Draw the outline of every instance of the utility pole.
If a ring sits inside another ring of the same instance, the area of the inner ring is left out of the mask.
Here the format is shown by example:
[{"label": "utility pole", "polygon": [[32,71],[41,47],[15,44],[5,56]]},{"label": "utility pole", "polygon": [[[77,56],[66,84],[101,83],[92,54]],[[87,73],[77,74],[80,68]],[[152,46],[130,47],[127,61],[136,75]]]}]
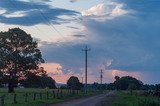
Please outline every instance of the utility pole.
[{"label": "utility pole", "polygon": [[90,51],[90,50],[86,45],[85,49],[83,49],[81,50],[85,52],[85,92],[87,92],[87,69],[88,65],[87,61],[88,51]]},{"label": "utility pole", "polygon": [[103,75],[103,70],[101,68],[100,73],[100,78],[101,88],[102,90],[102,80],[103,76],[102,73]]}]

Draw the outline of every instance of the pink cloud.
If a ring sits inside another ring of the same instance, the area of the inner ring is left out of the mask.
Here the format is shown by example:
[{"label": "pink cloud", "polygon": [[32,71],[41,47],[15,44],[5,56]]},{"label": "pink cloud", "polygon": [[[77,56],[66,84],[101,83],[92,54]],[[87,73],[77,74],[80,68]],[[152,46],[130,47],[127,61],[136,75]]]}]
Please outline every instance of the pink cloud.
[{"label": "pink cloud", "polygon": [[[83,78],[83,82],[85,81],[85,77],[84,77],[85,75],[83,70],[82,68],[81,73],[76,73],[73,71],[69,70],[65,73],[63,70],[63,69],[62,65],[61,65],[57,63],[45,63],[40,66],[43,66],[46,71],[47,71],[48,75],[52,77],[57,83],[62,83],[66,84],[68,79],[72,76],[75,76],[79,78],[80,82],[82,82],[82,76]],[[106,70],[104,71],[103,72],[103,83],[110,83],[114,81],[114,77],[118,75],[118,76],[122,77],[123,76],[132,76],[140,80],[143,78],[142,73],[138,72],[130,72],[118,70]],[[94,75],[96,74],[92,72],[90,68],[88,71],[88,83],[100,82],[100,75]]]},{"label": "pink cloud", "polygon": [[[142,73],[138,72],[130,72],[119,70],[107,70],[103,71],[103,83],[111,83],[115,81],[114,77],[117,76],[123,77],[124,76],[131,76],[136,78],[140,80],[144,77],[143,76]],[[100,78],[99,79],[100,81]]]},{"label": "pink cloud", "polygon": [[143,76],[142,75],[140,72],[132,72],[124,71],[116,70],[112,70],[112,76],[117,76],[117,75],[121,77],[124,76],[131,76],[136,78],[139,79]]},{"label": "pink cloud", "polygon": [[50,76],[58,83],[66,83],[68,79],[72,76],[77,76],[79,79],[80,81],[81,79],[80,80],[81,76],[80,78],[81,75],[77,73],[72,72],[74,71],[68,70],[68,72],[66,73],[64,73],[63,68],[60,64],[56,63],[45,63],[41,65],[43,68],[44,66],[44,68],[47,72],[49,76]]},{"label": "pink cloud", "polygon": [[44,68],[50,76],[50,74],[53,75],[58,74],[62,74],[63,73],[62,70],[59,70],[63,68],[62,67],[60,64],[56,63],[45,63],[41,65],[43,68],[44,66]]}]

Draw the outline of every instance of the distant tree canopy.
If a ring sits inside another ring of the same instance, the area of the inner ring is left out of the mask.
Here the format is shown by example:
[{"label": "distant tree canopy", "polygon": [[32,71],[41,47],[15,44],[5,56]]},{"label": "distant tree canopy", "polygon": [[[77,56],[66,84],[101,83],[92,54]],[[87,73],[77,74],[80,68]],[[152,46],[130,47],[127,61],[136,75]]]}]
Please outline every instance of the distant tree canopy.
[{"label": "distant tree canopy", "polygon": [[114,83],[108,83],[110,84],[106,84],[106,89],[109,90],[115,90],[116,88]]},{"label": "distant tree canopy", "polygon": [[33,74],[33,75],[28,76],[25,80],[21,80],[22,87],[23,86],[27,88],[46,88],[55,89],[56,88],[55,83],[55,79],[54,81],[51,77],[47,76],[38,76]]},{"label": "distant tree canopy", "polygon": [[103,90],[107,89],[107,88],[106,84],[100,84],[96,82],[95,81],[92,85],[92,89],[99,90]]},{"label": "distant tree canopy", "polygon": [[45,87],[49,88],[54,89],[56,88],[55,83],[56,83],[55,80],[50,77],[46,74],[46,72],[43,67],[41,67],[36,71],[30,72],[26,74],[25,79],[21,79],[20,82],[21,85],[27,88],[47,88]]},{"label": "distant tree canopy", "polygon": [[67,85],[69,89],[76,90],[80,90],[82,87],[83,86],[82,83],[80,83],[78,78],[74,76],[71,76],[67,82]]},{"label": "distant tree canopy", "polygon": [[32,72],[37,70],[39,64],[44,62],[44,59],[43,61],[42,56],[40,50],[36,47],[38,47],[36,40],[35,42],[32,37],[24,31],[18,28],[12,28],[14,29],[10,29],[6,32],[0,32],[0,71],[2,75],[0,77],[5,77],[8,83],[9,92],[14,92],[14,88],[16,83],[19,78],[26,75],[27,73]]},{"label": "distant tree canopy", "polygon": [[114,84],[117,90],[125,90],[129,89],[136,90],[137,88],[137,90],[141,89],[141,88],[143,85],[143,83],[135,78],[134,78],[130,76],[127,76],[123,77],[119,78],[121,77],[115,77],[116,81],[115,80]]}]

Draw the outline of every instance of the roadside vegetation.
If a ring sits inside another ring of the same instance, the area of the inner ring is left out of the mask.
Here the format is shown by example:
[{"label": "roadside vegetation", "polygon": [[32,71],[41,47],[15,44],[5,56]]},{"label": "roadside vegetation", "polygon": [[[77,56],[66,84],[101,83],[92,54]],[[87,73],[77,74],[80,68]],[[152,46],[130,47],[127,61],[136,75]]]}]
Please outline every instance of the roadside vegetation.
[{"label": "roadside vegetation", "polygon": [[143,84],[144,83],[139,80],[137,80],[137,79],[130,76],[122,76],[124,77],[115,76],[115,81],[113,83],[107,84],[107,90],[115,91],[114,92],[114,93],[110,95],[109,95],[97,106],[160,106],[160,84],[151,85],[147,85]]},{"label": "roadside vegetation", "polygon": [[158,98],[149,96],[144,96],[143,93],[144,95],[144,91],[135,91],[132,95],[130,92],[124,91],[121,91],[117,92],[117,97],[118,95],[117,99],[113,100],[113,105],[116,106],[160,106],[160,102]]}]

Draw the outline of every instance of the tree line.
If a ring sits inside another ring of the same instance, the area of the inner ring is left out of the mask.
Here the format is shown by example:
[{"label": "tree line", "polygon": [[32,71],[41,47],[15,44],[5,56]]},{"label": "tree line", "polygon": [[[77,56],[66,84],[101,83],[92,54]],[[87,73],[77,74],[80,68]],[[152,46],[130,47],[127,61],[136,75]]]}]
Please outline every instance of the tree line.
[{"label": "tree line", "polygon": [[[145,84],[141,81],[131,76],[122,76],[124,77],[115,76],[115,81],[113,83],[105,84],[100,84],[96,82],[95,82],[92,84],[87,84],[87,88],[89,89],[96,90],[147,90],[145,91],[149,90],[160,91],[160,84],[151,85],[147,84]],[[78,78],[74,76],[71,76],[69,80],[67,81],[67,85],[66,87],[62,86],[63,88],[76,89],[83,89],[83,84],[79,82]]]}]

